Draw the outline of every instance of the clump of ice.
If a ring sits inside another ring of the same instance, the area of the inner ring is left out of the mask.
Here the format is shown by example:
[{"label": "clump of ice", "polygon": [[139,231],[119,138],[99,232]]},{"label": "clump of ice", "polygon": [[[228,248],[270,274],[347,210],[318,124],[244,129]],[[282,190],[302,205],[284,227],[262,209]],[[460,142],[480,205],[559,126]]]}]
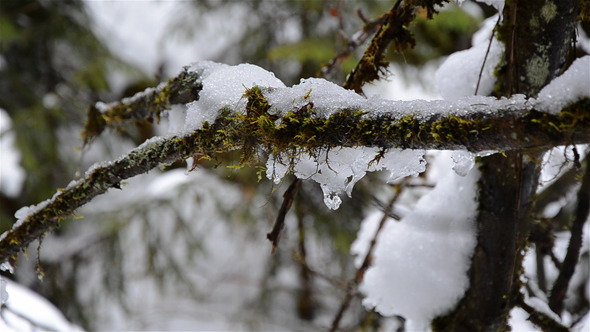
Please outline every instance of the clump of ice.
[{"label": "clump of ice", "polygon": [[257,86],[275,88],[281,88],[285,86],[274,74],[252,64],[242,64],[235,66],[230,66],[223,64],[207,61],[203,61],[192,65],[189,70],[197,72],[202,80],[203,88],[199,95],[199,100],[191,102],[187,104],[186,117],[184,127],[184,132],[191,132],[202,127],[203,122],[214,122],[222,109],[226,106],[237,112],[245,112],[245,108],[247,100],[243,95],[247,89]]},{"label": "clump of ice", "polygon": [[[414,210],[397,222],[389,219],[378,239],[374,252],[373,265],[368,269],[359,290],[366,296],[362,303],[368,308],[374,308],[384,316],[400,315],[407,319],[408,330],[424,330],[434,317],[445,314],[454,307],[469,285],[468,273],[471,258],[476,242],[476,229],[474,221],[477,213],[476,193],[479,171],[474,168],[463,178],[451,170],[449,152],[444,152],[434,162],[432,167],[441,167],[436,187],[417,202]],[[379,211],[368,216],[364,221],[351,250],[353,254],[364,256],[383,213]],[[362,259],[357,259],[356,264],[359,265]]]},{"label": "clump of ice", "polygon": [[472,169],[475,164],[475,160],[473,154],[467,151],[462,150],[458,150],[452,152],[451,158],[454,164],[453,164],[452,168],[455,173],[461,176],[466,176],[471,169]]},{"label": "clump of ice", "polygon": [[[494,37],[488,53],[486,57],[490,37],[498,18],[497,14],[484,21],[479,31],[475,33],[472,39],[472,48],[451,54],[445,61],[437,71],[435,75],[435,83],[442,96],[446,100],[456,100],[462,97],[474,95],[478,86],[477,95],[489,95],[493,90],[496,79],[494,75],[494,70],[500,60],[504,50],[504,45]],[[479,74],[481,70],[482,64],[484,65],[480,80]]]},{"label": "clump of ice", "polygon": [[14,273],[14,267],[8,262],[2,262],[4,263],[0,264],[0,270],[2,271],[6,271],[12,274]]},{"label": "clump of ice", "polygon": [[381,158],[376,159],[380,151],[376,148],[363,147],[351,148],[346,147],[328,151],[323,150],[316,156],[312,156],[306,153],[294,158],[280,157],[276,159],[271,156],[267,162],[267,178],[279,183],[287,171],[291,171],[297,177],[301,179],[310,179],[319,183],[324,195],[324,202],[329,209],[338,209],[341,203],[340,194],[345,193],[350,197],[355,184],[365,176],[366,172],[376,171],[385,169],[390,171],[389,183],[397,178],[411,175],[415,176],[424,171],[426,162],[423,157],[425,151],[419,150],[407,150],[391,149],[384,153]]},{"label": "clump of ice", "polygon": [[549,113],[556,114],[560,112],[563,107],[579,99],[586,97],[590,97],[590,57],[589,55],[576,59],[567,70],[560,76],[554,79],[540,91],[534,103],[536,109]]}]

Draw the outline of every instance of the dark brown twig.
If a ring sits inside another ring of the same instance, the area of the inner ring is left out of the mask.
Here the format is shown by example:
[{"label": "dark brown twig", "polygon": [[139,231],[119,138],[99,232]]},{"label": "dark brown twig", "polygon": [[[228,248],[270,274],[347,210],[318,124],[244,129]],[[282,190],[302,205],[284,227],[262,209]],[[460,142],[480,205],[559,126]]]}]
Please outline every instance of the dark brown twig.
[{"label": "dark brown twig", "polygon": [[[489,42],[481,67],[478,77],[478,79],[475,90],[474,95],[477,95],[478,92],[481,79],[484,69],[490,50],[495,34],[495,29],[493,29],[490,38]],[[499,26],[501,19],[502,15],[498,14],[498,19],[495,26]]]},{"label": "dark brown twig", "polygon": [[365,24],[362,29],[355,33],[351,38],[347,38],[346,47],[326,64],[322,65],[318,77],[326,77],[343,62],[350,57],[355,50],[367,40],[369,36],[373,35],[381,26],[385,22],[386,16],[384,15],[373,21],[368,21],[364,16],[360,10],[357,10],[357,15]]},{"label": "dark brown twig", "polygon": [[283,202],[280,209],[273,228],[271,232],[267,234],[267,239],[272,242],[272,247],[271,254],[274,254],[278,245],[282,231],[284,227],[284,222],[286,214],[291,207],[296,193],[301,182],[301,179],[295,179],[283,195]]},{"label": "dark brown twig", "polygon": [[534,308],[530,306],[521,298],[518,301],[518,305],[525,311],[529,314],[529,320],[534,324],[542,328],[543,331],[551,331],[562,332],[570,331],[570,329],[556,321],[554,319],[547,315],[534,309]]},{"label": "dark brown twig", "polygon": [[354,291],[363,279],[366,271],[371,264],[373,257],[373,252],[379,235],[389,217],[393,205],[398,198],[402,191],[400,186],[397,186],[395,195],[390,201],[384,210],[383,216],[380,221],[379,225],[371,241],[367,252],[360,267],[357,270],[354,279],[348,283],[346,294],[336,315],[332,323],[330,330],[331,332],[336,331],[339,329],[340,322],[346,310],[347,310],[354,295]]},{"label": "dark brown twig", "polygon": [[582,245],[583,227],[590,213],[590,180],[589,157],[584,160],[585,168],[585,172],[583,177],[581,186],[578,192],[577,203],[578,204],[575,213],[575,218],[571,230],[571,236],[566,255],[561,267],[559,275],[553,285],[549,301],[549,307],[559,315],[563,308],[563,302],[572,276],[577,265],[580,251]]}]

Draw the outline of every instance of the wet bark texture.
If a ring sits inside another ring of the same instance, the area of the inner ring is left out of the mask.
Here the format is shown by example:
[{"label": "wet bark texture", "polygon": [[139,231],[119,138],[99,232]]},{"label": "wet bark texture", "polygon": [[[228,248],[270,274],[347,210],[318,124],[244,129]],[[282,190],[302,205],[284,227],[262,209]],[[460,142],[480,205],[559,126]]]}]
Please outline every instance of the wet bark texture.
[{"label": "wet bark texture", "polygon": [[[521,271],[522,255],[526,247],[529,230],[531,205],[539,177],[539,158],[543,151],[510,151],[504,155],[497,154],[481,159],[479,166],[482,174],[479,184],[479,214],[477,219],[478,237],[470,271],[470,286],[462,299],[451,314],[436,319],[433,323],[434,330],[459,331],[502,331],[511,330],[508,325],[509,313],[521,296],[519,276]],[[506,96],[520,93],[533,97],[562,70],[570,47],[580,5],[579,1],[548,1],[507,1],[503,14],[503,20],[499,29],[499,37],[506,45],[506,50],[499,74],[496,94]]]}]

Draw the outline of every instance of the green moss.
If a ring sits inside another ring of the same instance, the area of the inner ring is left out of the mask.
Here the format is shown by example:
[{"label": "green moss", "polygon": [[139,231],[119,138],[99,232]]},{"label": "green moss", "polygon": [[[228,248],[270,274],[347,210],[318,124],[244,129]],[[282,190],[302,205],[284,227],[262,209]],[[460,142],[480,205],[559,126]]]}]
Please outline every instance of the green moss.
[{"label": "green moss", "polygon": [[197,73],[191,72],[186,69],[176,77],[169,79],[165,85],[159,89],[145,90],[142,94],[127,101],[114,104],[105,112],[100,112],[94,105],[89,108],[87,120],[82,135],[85,144],[89,143],[107,127],[118,128],[128,123],[139,122],[159,122],[161,113],[164,110],[169,109],[172,104],[185,104],[191,101],[198,99],[198,94],[202,88],[202,84],[198,80],[199,78]]}]

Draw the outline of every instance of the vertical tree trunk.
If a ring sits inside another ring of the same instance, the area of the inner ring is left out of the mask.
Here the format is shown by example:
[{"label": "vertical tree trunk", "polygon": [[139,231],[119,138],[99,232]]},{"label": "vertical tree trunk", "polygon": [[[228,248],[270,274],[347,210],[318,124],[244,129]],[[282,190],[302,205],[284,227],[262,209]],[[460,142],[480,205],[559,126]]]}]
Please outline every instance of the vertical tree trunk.
[{"label": "vertical tree trunk", "polygon": [[[520,293],[519,277],[521,270],[522,256],[527,243],[530,208],[537,185],[540,170],[538,159],[543,151],[530,152],[512,151],[504,155],[498,154],[480,159],[479,166],[482,174],[479,184],[479,214],[476,222],[478,229],[477,243],[470,270],[470,287],[453,312],[446,316],[437,318],[433,323],[433,329],[453,331],[498,331],[509,330],[508,323],[509,313]],[[496,94],[504,96],[520,93],[533,97],[557,75],[566,62],[566,56],[570,47],[580,5],[578,0],[553,0],[544,1],[534,0],[513,0],[506,3],[498,36],[506,45],[503,63],[499,71]]]}]

